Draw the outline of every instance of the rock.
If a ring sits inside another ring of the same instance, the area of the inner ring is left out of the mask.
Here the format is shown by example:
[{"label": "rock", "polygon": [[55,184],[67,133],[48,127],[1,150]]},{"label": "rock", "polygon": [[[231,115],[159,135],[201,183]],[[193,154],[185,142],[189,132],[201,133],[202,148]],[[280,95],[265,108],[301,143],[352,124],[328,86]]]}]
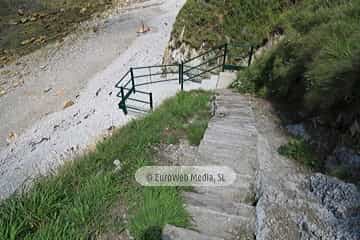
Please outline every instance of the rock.
[{"label": "rock", "polygon": [[102,89],[103,88],[99,88],[96,92],[95,96],[96,95],[97,97],[100,93]]},{"label": "rock", "polygon": [[121,171],[122,168],[120,160],[116,159],[116,161],[115,159],[113,163],[115,166],[115,170],[116,172]]},{"label": "rock", "polygon": [[20,23],[24,24],[29,21],[29,19],[25,17],[26,18],[21,18]]},{"label": "rock", "polygon": [[36,40],[33,36],[33,38],[25,40],[21,42],[21,45],[27,45],[34,42]]},{"label": "rock", "polygon": [[88,9],[84,7],[84,9],[83,7],[80,11],[80,14],[84,14],[87,10]]},{"label": "rock", "polygon": [[0,90],[0,97],[5,95],[7,92],[4,90]]},{"label": "rock", "polygon": [[46,36],[41,36],[35,40],[34,43],[35,44],[42,44],[46,42]]},{"label": "rock", "polygon": [[301,124],[295,124],[287,125],[286,128],[290,134],[295,135],[293,136],[304,138],[302,139],[308,140],[310,139],[310,135],[307,132],[303,124],[299,123]]},{"label": "rock", "polygon": [[356,119],[352,125],[351,124],[350,131],[352,136],[353,136],[360,133],[360,127],[357,120]]},{"label": "rock", "polygon": [[[353,150],[344,146],[337,146],[331,155],[327,157],[325,167],[327,171],[331,173],[335,173],[339,170],[342,170],[342,172],[354,179],[360,179],[360,154],[359,154]],[[338,173],[334,175],[338,176]]]},{"label": "rock", "polygon": [[44,93],[47,93],[51,91],[53,89],[51,87],[46,89],[45,88]]},{"label": "rock", "polygon": [[14,132],[10,132],[8,135],[8,136],[6,140],[8,144],[9,144],[13,143],[16,139],[17,138],[17,134]]},{"label": "rock", "polygon": [[[346,219],[355,216],[360,217],[360,193],[357,189],[355,185],[343,182],[333,177],[329,177],[319,173],[314,175],[309,178],[311,192],[322,204],[338,218]],[[360,238],[360,231],[359,233],[359,240]]]},{"label": "rock", "polygon": [[23,16],[24,15],[24,11],[22,9],[18,9],[17,13],[18,13],[19,16]]},{"label": "rock", "polygon": [[43,65],[41,66],[40,67],[41,70],[46,70],[48,66],[49,65]]},{"label": "rock", "polygon": [[64,103],[64,105],[63,109],[65,109],[74,105],[75,103],[71,100],[67,101]]},{"label": "rock", "polygon": [[150,27],[146,26],[144,26],[146,25],[142,22],[140,27],[137,32],[138,33],[145,33],[150,31],[151,30]]},{"label": "rock", "polygon": [[45,13],[39,13],[39,15],[38,15],[40,19],[42,19],[46,17],[48,15]]}]

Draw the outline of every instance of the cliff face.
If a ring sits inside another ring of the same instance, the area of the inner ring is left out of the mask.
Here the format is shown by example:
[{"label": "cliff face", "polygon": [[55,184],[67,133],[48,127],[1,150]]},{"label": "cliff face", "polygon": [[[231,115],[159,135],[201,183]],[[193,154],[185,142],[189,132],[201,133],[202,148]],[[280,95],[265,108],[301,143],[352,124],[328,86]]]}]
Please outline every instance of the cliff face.
[{"label": "cliff face", "polygon": [[198,50],[192,47],[184,41],[184,35],[186,30],[184,25],[181,33],[179,37],[178,37],[174,34],[172,34],[171,38],[164,52],[163,60],[163,64],[166,64],[179,63],[186,60],[187,59],[197,56],[201,50],[202,49]]}]

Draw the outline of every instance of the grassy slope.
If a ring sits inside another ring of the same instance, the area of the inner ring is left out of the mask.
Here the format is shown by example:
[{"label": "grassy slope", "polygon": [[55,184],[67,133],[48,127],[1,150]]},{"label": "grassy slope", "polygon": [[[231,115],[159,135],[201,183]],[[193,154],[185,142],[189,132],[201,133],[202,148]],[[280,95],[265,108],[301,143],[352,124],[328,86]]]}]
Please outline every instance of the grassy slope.
[{"label": "grassy slope", "polygon": [[214,0],[203,1],[193,0],[188,0],[178,16],[173,31],[172,36],[178,39],[184,27],[185,27],[184,41],[195,48],[199,48],[204,41],[211,46],[217,45],[226,41],[239,43],[244,41],[258,44],[272,32],[275,24],[278,20],[279,14],[292,6],[295,1],[287,0],[228,0],[224,1]]},{"label": "grassy slope", "polygon": [[[331,133],[333,139],[324,140],[337,145],[346,145],[356,150],[360,150],[360,132],[354,132],[353,126],[360,121],[360,29],[359,25],[360,19],[360,2],[353,0],[332,0],[328,1],[314,0],[305,0],[279,16],[276,26],[284,29],[285,37],[279,45],[263,56],[251,67],[239,75],[239,80],[233,84],[242,92],[252,92],[275,100],[282,105],[287,104],[286,109],[290,109],[294,112],[302,112],[301,118],[318,119],[317,124],[321,126],[327,134]],[[324,171],[325,158],[316,160],[309,153],[311,148],[302,140],[294,140],[279,151],[294,158],[317,170]],[[350,171],[341,166],[330,170],[330,174],[348,181],[359,182],[359,176],[356,169]],[[326,151],[331,152],[333,148],[329,147]],[[325,149],[316,149],[323,152]]]},{"label": "grassy slope", "polygon": [[[174,98],[167,101],[153,113],[140,120],[135,120],[117,131],[105,141],[98,144],[96,150],[66,165],[55,175],[40,179],[29,192],[22,195],[15,195],[0,204],[0,236],[5,239],[88,239],[109,231],[121,232],[125,227],[129,228],[133,236],[137,239],[158,239],[162,227],[167,223],[183,226],[188,225],[188,216],[184,209],[180,194],[181,188],[147,188],[139,186],[134,179],[134,173],[141,166],[153,164],[154,152],[153,147],[161,143],[175,142],[181,137],[188,137],[195,145],[201,139],[206,128],[209,117],[209,107],[210,93],[199,91],[193,91],[188,93],[180,93]],[[125,203],[128,209],[129,217],[128,227],[121,215],[116,217],[108,215],[119,202]],[[116,158],[121,160],[122,167],[120,172],[115,172],[113,162]]]}]

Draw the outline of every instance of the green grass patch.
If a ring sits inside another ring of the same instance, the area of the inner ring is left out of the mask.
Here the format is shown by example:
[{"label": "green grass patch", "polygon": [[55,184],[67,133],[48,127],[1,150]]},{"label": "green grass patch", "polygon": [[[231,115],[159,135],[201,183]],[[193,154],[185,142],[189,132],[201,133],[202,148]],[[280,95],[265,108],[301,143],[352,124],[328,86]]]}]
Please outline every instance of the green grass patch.
[{"label": "green grass patch", "polygon": [[312,148],[304,139],[296,138],[292,138],[287,144],[280,146],[278,150],[279,154],[280,154],[289,158],[295,160],[304,165],[314,170],[318,170],[320,166],[320,163],[314,152]]},{"label": "green grass patch", "polygon": [[291,104],[302,105],[303,109],[309,113],[314,112],[338,112],[349,107],[354,106],[353,112],[360,101],[359,71],[360,67],[360,44],[358,40],[360,35],[360,29],[358,23],[360,19],[360,2],[353,0],[333,0],[329,1],[309,0],[304,0],[286,11],[280,14],[274,26],[284,29],[285,37],[280,44],[264,55],[250,68],[240,73],[237,82],[233,85],[241,91],[254,92],[266,89],[266,96]]},{"label": "green grass patch", "polygon": [[279,13],[291,7],[295,1],[285,0],[270,0],[266,1],[260,0],[228,0],[224,1],[214,0],[201,1],[195,0],[188,0],[177,17],[172,34],[177,40],[185,27],[185,29],[183,41],[195,48],[199,48],[204,41],[211,46],[217,45],[226,41],[235,42],[247,42],[258,43],[268,36],[279,17]]},{"label": "green grass patch", "polygon": [[[192,119],[204,120],[204,124],[209,118],[209,103],[212,93],[201,91],[193,91],[186,93],[180,93],[175,97],[168,100],[154,112],[141,119],[132,121],[124,127],[118,130],[110,137],[97,145],[96,150],[68,163],[59,170],[57,174],[40,178],[29,191],[22,194],[15,194],[0,204],[0,236],[5,239],[93,239],[108,231],[122,231],[125,225],[136,239],[145,240],[158,239],[160,231],[165,224],[171,224],[182,226],[188,226],[188,217],[183,207],[182,199],[180,193],[182,188],[147,188],[140,186],[135,182],[134,175],[137,169],[146,165],[152,165],[155,155],[153,146],[167,141],[168,131],[175,141],[186,136]],[[120,216],[116,217],[108,215],[119,202],[125,203],[129,216],[127,226]],[[123,163],[120,171],[116,171],[113,162],[117,158]],[[200,137],[197,132],[196,139]]]}]

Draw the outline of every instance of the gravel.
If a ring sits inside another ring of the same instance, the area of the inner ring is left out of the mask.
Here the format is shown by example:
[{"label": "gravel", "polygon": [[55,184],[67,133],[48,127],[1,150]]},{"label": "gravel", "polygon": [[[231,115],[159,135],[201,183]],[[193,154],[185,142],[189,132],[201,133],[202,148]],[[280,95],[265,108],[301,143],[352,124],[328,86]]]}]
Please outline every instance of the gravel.
[{"label": "gravel", "polygon": [[[33,69],[28,75],[23,86],[0,98],[1,123],[0,132],[2,136],[11,129],[16,130],[19,135],[14,142],[6,146],[2,145],[0,153],[0,198],[6,198],[25,183],[31,183],[34,178],[40,175],[46,174],[60,166],[66,161],[87,150],[114,126],[118,127],[124,125],[130,120],[141,115],[130,114],[126,117],[117,107],[118,100],[114,94],[109,94],[114,90],[114,85],[127,70],[129,66],[149,65],[161,63],[163,52],[168,42],[174,21],[185,0],[147,1],[148,7],[142,7],[111,14],[107,19],[102,21],[100,31],[85,33],[78,39],[69,39],[60,47],[56,51],[51,59],[46,58],[43,62],[31,58],[40,57],[41,51],[24,58],[29,62],[29,66],[46,66],[46,68]],[[156,107],[166,98],[175,94],[178,90],[178,85],[174,83],[163,83],[153,88]],[[141,20],[151,27],[151,32],[137,37],[136,30]],[[65,101],[74,101],[74,105],[62,110]],[[188,83],[187,89],[199,87],[195,84]]]}]

